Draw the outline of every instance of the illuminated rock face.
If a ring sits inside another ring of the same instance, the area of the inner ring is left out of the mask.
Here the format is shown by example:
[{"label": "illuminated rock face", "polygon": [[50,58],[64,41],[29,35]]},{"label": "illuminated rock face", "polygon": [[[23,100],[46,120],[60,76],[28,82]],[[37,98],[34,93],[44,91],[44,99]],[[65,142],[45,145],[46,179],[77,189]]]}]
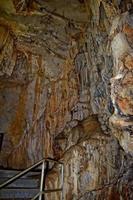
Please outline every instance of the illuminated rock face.
[{"label": "illuminated rock face", "polygon": [[112,79],[111,80],[111,94],[114,107],[114,113],[110,120],[112,125],[113,125],[114,130],[113,131],[117,139],[119,140],[120,144],[126,152],[126,153],[130,153],[132,156],[133,150],[133,100],[132,96],[133,86],[133,48],[132,44],[133,36],[133,16],[132,12],[128,12],[130,13],[124,13],[116,24],[116,26],[113,31],[112,29],[112,35],[118,28],[118,32],[115,35],[112,40],[112,50],[114,58],[114,74]]},{"label": "illuminated rock face", "polygon": [[[56,159],[60,159],[65,163],[64,192],[64,199],[69,200],[87,199],[92,200],[115,200],[128,200],[133,199],[132,183],[133,165],[133,140],[132,136],[133,132],[133,34],[133,24],[132,1],[114,1],[110,2],[105,0],[63,1],[58,0],[52,1],[35,0],[31,1],[24,1],[8,0],[7,2],[0,0],[0,132],[4,132],[4,137],[0,159],[0,165],[6,167],[19,168],[24,168],[36,162],[44,157],[52,157]],[[47,188],[59,187],[58,178],[58,170],[54,170],[48,175],[47,182]],[[59,199],[61,193],[56,193],[47,195],[48,200]]]}]

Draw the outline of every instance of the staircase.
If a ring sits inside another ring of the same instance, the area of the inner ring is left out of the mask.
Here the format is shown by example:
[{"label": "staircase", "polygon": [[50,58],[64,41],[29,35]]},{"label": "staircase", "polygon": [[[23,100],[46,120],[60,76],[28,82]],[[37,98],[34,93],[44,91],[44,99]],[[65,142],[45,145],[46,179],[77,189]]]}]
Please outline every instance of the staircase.
[{"label": "staircase", "polygon": [[[35,200],[33,199],[44,200],[45,198],[45,193],[55,192],[59,191],[61,192],[61,196],[60,200],[63,200],[63,164],[52,159],[43,159],[37,163],[27,169],[23,171],[4,169],[0,169],[0,200],[28,200],[30,199]],[[50,190],[50,189],[45,190],[45,182],[47,174],[51,169],[49,169],[49,162],[52,162],[61,165],[61,188],[54,189]],[[40,168],[38,169],[41,165],[41,171]],[[37,168],[37,169],[36,171],[35,168]]]},{"label": "staircase", "polygon": [[[8,185],[7,187],[0,190],[0,200],[9,199],[28,199],[32,198],[38,193],[40,184],[40,178],[41,172],[33,171],[34,172],[30,172],[26,175],[25,175],[19,179]],[[6,181],[10,178],[16,175],[16,174],[20,173],[20,171],[14,170],[1,169],[0,172],[0,184]]]}]

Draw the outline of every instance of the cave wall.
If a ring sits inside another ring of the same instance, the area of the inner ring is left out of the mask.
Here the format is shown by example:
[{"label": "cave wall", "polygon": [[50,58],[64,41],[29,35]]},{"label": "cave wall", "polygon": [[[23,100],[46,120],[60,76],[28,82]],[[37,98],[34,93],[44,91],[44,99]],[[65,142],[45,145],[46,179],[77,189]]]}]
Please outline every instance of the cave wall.
[{"label": "cave wall", "polygon": [[[69,200],[85,199],[100,200],[120,199],[124,200],[133,198],[132,186],[133,162],[132,156],[133,148],[133,101],[132,97],[133,89],[132,85],[133,74],[132,70],[133,64],[133,2],[130,0],[120,1],[94,0],[74,1],[69,0],[61,1],[57,0],[51,1],[36,0],[30,1],[20,1],[12,0],[4,1],[0,0],[0,116],[0,132],[4,133],[4,138],[0,155],[0,165],[6,167],[22,169],[36,162],[44,157],[51,157],[62,160],[65,166],[64,189],[64,199]],[[59,187],[59,173],[57,168],[54,172],[49,173],[47,180],[47,188]],[[60,193],[47,195],[47,200],[60,199]]]}]

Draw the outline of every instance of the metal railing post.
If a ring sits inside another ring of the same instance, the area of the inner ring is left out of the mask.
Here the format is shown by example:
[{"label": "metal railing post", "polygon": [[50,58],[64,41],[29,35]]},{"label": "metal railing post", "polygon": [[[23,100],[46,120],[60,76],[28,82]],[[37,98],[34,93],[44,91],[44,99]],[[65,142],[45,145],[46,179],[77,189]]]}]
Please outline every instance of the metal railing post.
[{"label": "metal railing post", "polygon": [[45,161],[43,161],[42,165],[41,178],[40,187],[40,191],[39,200],[45,200],[43,199],[44,195],[44,182],[45,168]]},{"label": "metal railing post", "polygon": [[63,194],[64,188],[64,165],[62,163],[61,168],[61,186],[62,190],[61,195],[61,200],[65,199],[64,198],[63,195],[64,197],[64,192]]}]

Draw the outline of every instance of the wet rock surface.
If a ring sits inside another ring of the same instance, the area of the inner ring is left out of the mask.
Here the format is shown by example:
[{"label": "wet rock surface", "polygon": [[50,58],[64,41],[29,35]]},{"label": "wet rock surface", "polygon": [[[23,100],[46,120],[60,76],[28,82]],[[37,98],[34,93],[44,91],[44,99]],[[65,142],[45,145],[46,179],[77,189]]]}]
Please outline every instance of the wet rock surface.
[{"label": "wet rock surface", "polygon": [[[131,0],[119,1],[95,0],[74,1],[68,0],[62,1],[56,0],[52,1],[34,0],[30,1],[12,0],[4,1],[0,0],[0,132],[4,133],[4,138],[0,155],[0,166],[19,169],[24,168],[36,162],[44,157],[50,157],[61,160],[65,163],[64,192],[64,199],[69,200],[83,200],[87,199],[92,200],[128,200],[133,199],[133,82],[133,3]],[[58,169],[49,173],[46,182],[48,188],[54,188],[59,186],[59,182],[58,177],[59,173]],[[51,200],[60,200],[60,194],[59,192],[47,195],[46,199]]]}]

